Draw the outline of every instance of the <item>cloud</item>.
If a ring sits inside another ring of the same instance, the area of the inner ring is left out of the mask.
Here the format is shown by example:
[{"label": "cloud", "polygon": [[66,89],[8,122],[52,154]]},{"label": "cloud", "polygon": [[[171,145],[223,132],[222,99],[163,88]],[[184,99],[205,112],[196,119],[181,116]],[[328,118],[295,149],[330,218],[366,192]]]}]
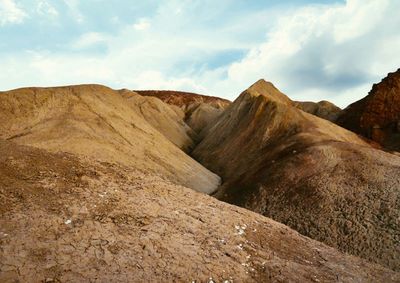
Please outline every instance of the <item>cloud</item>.
[{"label": "cloud", "polygon": [[49,3],[48,1],[44,0],[40,0],[39,2],[38,0],[36,11],[37,11],[39,15],[46,16],[51,17],[49,18],[54,18],[58,17],[59,14],[56,8]]},{"label": "cloud", "polygon": [[[160,88],[192,91],[234,99],[238,94],[260,78],[271,81],[291,98],[299,100],[329,100],[343,106],[366,95],[372,84],[400,66],[400,36],[398,32],[400,0],[349,0],[344,3],[295,6],[276,6],[272,8],[260,2],[252,8],[244,2],[229,0],[182,1],[172,0],[164,1],[142,13],[135,10],[138,6],[126,4],[123,9],[126,14],[112,10],[109,3],[104,13],[98,16],[91,3],[77,0],[64,0],[68,5],[70,15],[74,16],[75,21],[63,18],[63,12],[58,17],[62,25],[51,27],[54,31],[63,30],[66,22],[72,33],[56,42],[57,49],[27,45],[31,50],[13,50],[0,54],[3,69],[0,73],[0,83],[4,89],[26,85],[52,85],[86,83],[101,83],[116,88]],[[54,6],[60,11],[63,6]]]},{"label": "cloud", "polygon": [[91,32],[81,35],[72,45],[72,47],[76,49],[82,49],[90,47],[97,44],[106,42],[107,40],[107,36],[101,33],[95,32]]},{"label": "cloud", "polygon": [[[273,82],[291,96],[304,100],[312,100],[317,97],[334,100],[343,106],[368,93],[357,93],[366,83],[372,86],[372,82],[384,76],[390,71],[397,69],[400,65],[400,58],[397,53],[400,48],[400,35],[397,30],[400,25],[400,18],[396,15],[400,9],[400,2],[395,0],[372,0],[368,1],[354,0],[348,0],[345,5],[333,5],[313,6],[301,8],[289,15],[280,19],[275,26],[268,34],[268,39],[261,45],[253,48],[244,59],[233,64],[228,71],[228,80],[240,82],[243,86],[249,84],[258,78],[263,77]],[[350,94],[346,100],[341,94],[345,92]]]},{"label": "cloud", "polygon": [[142,31],[146,30],[150,27],[150,23],[148,19],[142,18],[140,19],[133,25],[134,29],[138,31]]},{"label": "cloud", "polygon": [[74,19],[77,23],[83,23],[85,19],[85,18],[81,11],[79,7],[80,3],[80,0],[63,0],[65,4],[66,4]]},{"label": "cloud", "polygon": [[27,13],[16,4],[15,1],[11,0],[0,0],[0,26],[3,26],[9,24],[19,24],[23,22],[27,17]]}]

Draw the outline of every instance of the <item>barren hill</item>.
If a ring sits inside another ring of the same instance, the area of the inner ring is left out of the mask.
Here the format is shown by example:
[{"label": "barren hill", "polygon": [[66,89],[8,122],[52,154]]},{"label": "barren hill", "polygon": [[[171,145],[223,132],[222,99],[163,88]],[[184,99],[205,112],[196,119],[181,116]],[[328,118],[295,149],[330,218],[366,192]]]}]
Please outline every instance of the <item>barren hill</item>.
[{"label": "barren hill", "polygon": [[324,101],[316,102],[311,102],[307,101],[301,102],[295,102],[295,106],[300,109],[306,112],[327,120],[332,121],[330,122],[335,122],[340,115],[342,111],[341,109],[332,103],[328,101]]},{"label": "barren hill", "polygon": [[187,124],[198,134],[197,139],[201,139],[205,134],[205,132],[202,133],[203,129],[213,125],[216,120],[222,113],[231,103],[229,100],[216,97],[202,95],[193,93],[174,91],[162,91],[148,90],[146,91],[137,91],[140,95],[156,97],[169,104],[175,106],[184,111],[185,118],[184,119]]},{"label": "barren hill", "polygon": [[303,236],[283,225],[255,213],[220,202],[210,197],[120,164],[101,162],[85,157],[64,153],[53,153],[0,140],[0,282],[211,282],[210,278],[217,282],[400,282],[399,274],[355,257],[342,254],[332,248]]},{"label": "barren hill", "polygon": [[150,96],[142,96],[135,92],[125,90],[121,90],[120,93],[129,103],[129,104],[135,111],[138,114],[168,139],[184,151],[189,151],[194,146],[194,142],[197,138],[197,134],[185,122],[185,113],[180,108],[172,107],[162,101],[158,98]]},{"label": "barren hill", "polygon": [[375,84],[372,89],[366,97],[348,106],[338,118],[337,123],[342,126],[373,140],[379,143],[388,149],[400,151],[400,69],[395,72],[391,73],[378,84]]},{"label": "barren hill", "polygon": [[213,106],[216,108],[224,108],[231,103],[229,100],[217,97],[203,95],[194,93],[177,91],[165,90],[138,90],[134,91],[141,95],[146,96],[152,96],[156,97],[169,104],[178,106],[179,107],[185,108],[189,106],[194,103],[205,103]]},{"label": "barren hill", "polygon": [[224,182],[217,192],[216,197],[225,201],[250,209],[288,225],[303,234],[326,243],[341,250],[387,266],[394,269],[400,270],[399,230],[400,204],[400,158],[372,148],[357,135],[330,122],[304,112],[294,107],[294,103],[270,83],[260,80],[245,91],[225,111],[192,154],[204,165],[220,175]]},{"label": "barren hill", "polygon": [[0,138],[11,140],[20,144],[30,145],[56,152],[69,152],[90,156],[104,161],[121,163],[145,171],[157,174],[174,182],[204,192],[209,193],[215,190],[219,183],[219,177],[202,166],[178,148],[174,143],[182,148],[190,147],[192,142],[189,136],[189,132],[168,105],[160,101],[145,99],[133,93],[129,94],[125,91],[116,91],[100,85],[81,85],[77,86],[50,88],[25,88],[0,93]]}]

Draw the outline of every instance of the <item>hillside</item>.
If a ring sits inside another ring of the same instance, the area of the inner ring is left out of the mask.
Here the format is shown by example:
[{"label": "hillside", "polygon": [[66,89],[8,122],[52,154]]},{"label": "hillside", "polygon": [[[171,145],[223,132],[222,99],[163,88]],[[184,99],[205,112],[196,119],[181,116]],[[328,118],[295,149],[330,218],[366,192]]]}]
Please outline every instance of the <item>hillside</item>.
[{"label": "hillside", "polygon": [[224,203],[184,187],[174,185],[159,178],[122,165],[96,161],[90,158],[64,153],[53,153],[0,140],[0,282],[170,282],[209,282],[211,278],[216,282],[279,282],[400,282],[399,274],[355,257],[342,254],[332,248],[303,236],[283,225],[255,213]]},{"label": "hillside", "polygon": [[184,119],[187,125],[197,133],[195,140],[200,140],[206,133],[202,130],[213,125],[216,120],[231,103],[229,100],[216,97],[202,95],[193,93],[174,91],[162,91],[148,90],[146,91],[137,91],[140,95],[156,97],[168,104],[176,107],[184,112],[185,117]]},{"label": "hillside", "polygon": [[226,110],[193,152],[193,156],[208,168],[220,175],[224,182],[215,195],[219,199],[244,207],[272,218],[287,225],[303,234],[344,251],[398,270],[400,269],[399,231],[400,203],[400,157],[374,149],[357,135],[330,122],[304,112],[294,107],[294,103],[270,83],[260,80],[242,93]]},{"label": "hillside", "polygon": [[55,152],[69,152],[88,156],[108,162],[117,162],[140,170],[158,175],[176,183],[204,192],[209,193],[215,190],[219,184],[220,178],[201,165],[183,152],[176,145],[182,148],[188,148],[192,146],[192,141],[189,135],[191,129],[185,128],[182,121],[168,105],[159,100],[151,99],[145,99],[133,93],[128,94],[124,91],[116,91],[100,85],[82,85],[78,86],[51,88],[25,88],[0,93],[0,137],[21,144],[34,146]]},{"label": "hillside", "polygon": [[295,102],[295,106],[300,109],[306,112],[327,120],[332,121],[330,122],[335,122],[342,112],[342,110],[338,107],[332,103],[328,101],[320,101],[316,103],[316,102],[305,101],[303,102]]}]

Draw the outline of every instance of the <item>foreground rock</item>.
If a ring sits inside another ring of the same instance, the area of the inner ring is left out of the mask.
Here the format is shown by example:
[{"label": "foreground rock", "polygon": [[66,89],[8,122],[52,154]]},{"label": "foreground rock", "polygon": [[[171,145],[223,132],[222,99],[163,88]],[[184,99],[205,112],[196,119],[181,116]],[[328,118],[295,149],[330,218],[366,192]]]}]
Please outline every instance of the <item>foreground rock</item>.
[{"label": "foreground rock", "polygon": [[159,178],[121,165],[107,163],[63,153],[53,154],[39,149],[19,146],[9,142],[0,141],[0,282],[178,282],[205,282],[211,278],[217,282],[310,282],[399,282],[400,275],[352,256],[342,254],[334,249],[303,236],[283,225],[246,210],[229,205],[189,189],[166,182]]},{"label": "foreground rock", "polygon": [[391,73],[378,84],[374,85],[372,89],[366,97],[348,106],[339,117],[337,123],[342,126],[377,142],[390,150],[400,151],[400,69],[395,72]]},{"label": "foreground rock", "polygon": [[400,157],[373,149],[362,139],[353,133],[325,120],[299,110],[293,106],[293,102],[270,83],[260,80],[241,94],[237,100],[226,110],[199,145],[194,149],[193,154],[199,161],[222,177],[224,182],[215,196],[220,199],[250,209],[288,225],[303,234],[328,244],[341,250],[398,270],[400,269],[400,251],[398,247],[400,230]]},{"label": "foreground rock", "polygon": [[201,165],[179,149],[176,145],[182,148],[190,147],[192,142],[187,131],[169,106],[161,101],[150,101],[128,91],[116,91],[100,85],[83,85],[77,86],[50,88],[27,88],[4,92],[0,92],[0,138],[57,152],[69,152],[93,157],[107,162],[117,162],[158,175],[172,181],[205,193],[211,193],[218,187],[220,178]]}]

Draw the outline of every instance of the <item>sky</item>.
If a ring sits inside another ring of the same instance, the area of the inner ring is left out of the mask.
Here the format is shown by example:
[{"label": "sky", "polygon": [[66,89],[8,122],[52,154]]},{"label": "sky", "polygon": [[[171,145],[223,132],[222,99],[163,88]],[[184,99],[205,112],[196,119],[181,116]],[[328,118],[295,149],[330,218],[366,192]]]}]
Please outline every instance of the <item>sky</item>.
[{"label": "sky", "polygon": [[113,88],[144,89],[166,89],[188,91],[223,97],[232,100],[261,77],[270,82],[294,100],[313,101],[328,100],[343,107],[367,95],[373,83],[377,83],[390,72],[400,69],[400,0],[336,0],[161,0],[0,0],[0,91],[27,86],[52,86],[91,83],[103,84]]}]

